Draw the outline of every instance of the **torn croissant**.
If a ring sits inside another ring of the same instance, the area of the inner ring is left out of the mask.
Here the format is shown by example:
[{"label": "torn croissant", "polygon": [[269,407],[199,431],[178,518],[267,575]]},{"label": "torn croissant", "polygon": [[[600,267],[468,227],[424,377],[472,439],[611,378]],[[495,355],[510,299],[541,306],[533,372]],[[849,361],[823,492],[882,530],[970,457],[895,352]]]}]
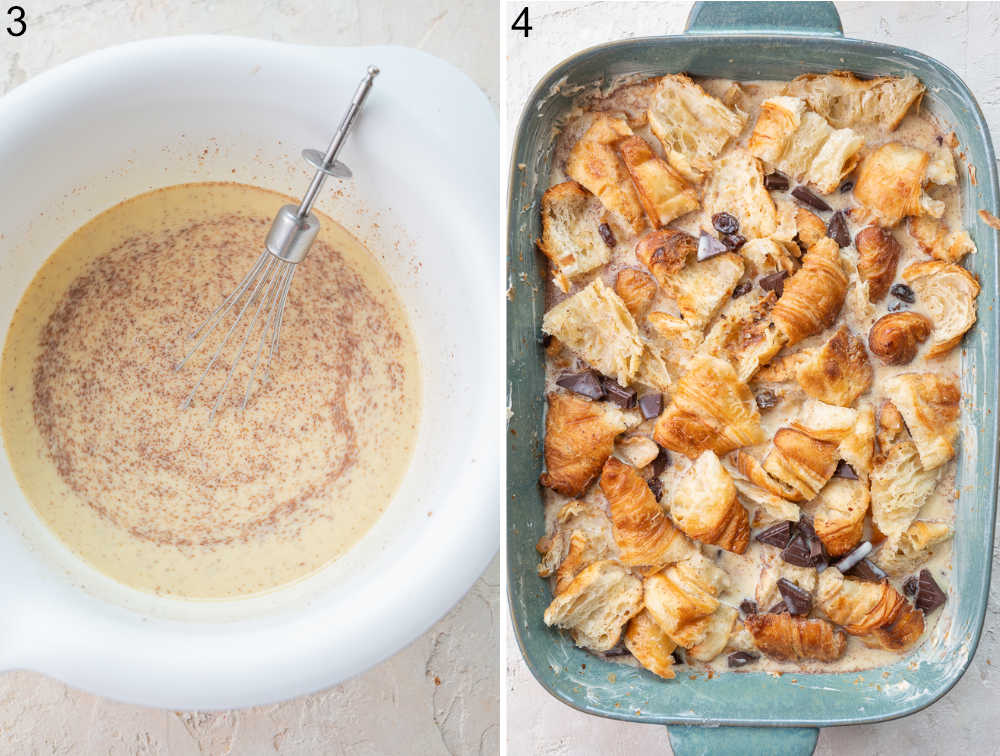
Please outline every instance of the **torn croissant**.
[{"label": "torn croissant", "polygon": [[572,180],[552,186],[543,194],[541,202],[542,235],[537,244],[539,248],[556,268],[558,272],[556,279],[565,292],[569,287],[566,281],[603,265],[610,259],[610,249],[598,231],[599,224],[592,206],[597,204],[592,195]]},{"label": "torn croissant", "polygon": [[731,302],[720,314],[706,335],[698,353],[706,354],[725,359],[733,365],[741,381],[748,381],[779,352],[784,344],[784,336],[772,322],[770,315],[776,300],[773,292],[765,292],[761,295],[754,292]]},{"label": "torn croissant", "polygon": [[883,456],[875,466],[870,479],[872,521],[881,533],[891,537],[904,531],[916,517],[922,507],[936,486],[938,478],[938,469],[925,470],[921,462],[913,441],[906,440],[895,444],[884,450]]},{"label": "torn croissant", "polygon": [[642,206],[627,168],[616,150],[616,145],[622,140],[634,134],[623,119],[605,114],[601,114],[596,117],[588,130],[572,149],[566,164],[566,174],[598,198],[605,208],[617,215],[626,226],[637,232],[644,226]]},{"label": "torn croissant", "polygon": [[923,614],[911,606],[887,580],[877,583],[845,578],[836,568],[827,568],[820,576],[817,594],[817,605],[831,620],[842,626],[847,633],[860,637],[866,645],[899,651],[909,648],[919,637],[923,630]]},{"label": "torn croissant", "polygon": [[862,481],[843,478],[833,478],[820,492],[817,498],[818,504],[813,516],[814,529],[831,557],[846,555],[862,541],[864,529],[864,519],[869,507],[870,498],[867,485]]},{"label": "torn croissant", "polygon": [[699,555],[699,557],[673,565],[646,578],[644,582],[644,600],[647,609],[660,628],[677,644],[687,649],[694,647],[706,640],[713,625],[713,617],[721,605],[716,597],[728,584],[728,578],[723,571]]},{"label": "torn croissant", "polygon": [[683,177],[674,170],[667,162],[655,155],[649,145],[640,136],[631,136],[618,143],[618,149],[631,177],[639,198],[650,224],[654,228],[664,226],[671,221],[698,208],[699,204],[698,195]]},{"label": "torn croissant", "polygon": [[614,449],[615,438],[626,430],[627,424],[620,410],[604,402],[593,402],[563,393],[549,394],[544,447],[546,470],[540,478],[541,484],[568,496],[579,496],[599,473]]},{"label": "torn croissant", "polygon": [[952,530],[946,523],[918,520],[909,525],[907,529],[888,538],[880,548],[874,561],[891,575],[901,575],[914,572],[929,559],[935,546],[949,539],[952,535]]},{"label": "torn croissant", "polygon": [[917,448],[923,468],[930,470],[938,467],[953,457],[955,452],[954,443],[957,438],[961,393],[955,380],[935,373],[906,373],[891,377],[884,382],[885,392],[902,416]]},{"label": "torn croissant", "polygon": [[700,355],[691,360],[688,371],[678,381],[669,405],[659,417],[654,428],[654,440],[663,447],[695,459],[706,449],[721,455],[740,447],[754,445],[765,441],[760,425],[760,417],[754,397],[746,384],[740,381],[734,369],[728,362],[711,356]]},{"label": "torn croissant", "polygon": [[751,614],[743,622],[750,633],[757,648],[770,657],[783,661],[813,660],[831,662],[840,658],[846,650],[846,635],[824,619],[809,619],[784,613],[780,614]]},{"label": "torn croissant", "polygon": [[855,246],[858,252],[857,270],[860,278],[868,284],[868,294],[870,302],[877,302],[883,299],[888,292],[895,278],[898,261],[901,253],[901,247],[891,232],[876,225],[870,225],[858,233],[855,238]]},{"label": "torn croissant", "polygon": [[905,217],[926,214],[939,218],[944,212],[944,203],[925,194],[923,188],[927,180],[926,175],[931,156],[925,151],[896,142],[891,142],[883,145],[865,157],[858,168],[854,192],[855,198],[874,214],[882,227],[893,228]]},{"label": "torn croissant", "polygon": [[658,567],[688,558],[697,549],[673,524],[653,495],[646,481],[630,466],[612,457],[606,463],[600,479],[601,489],[609,503],[615,541],[621,550],[620,561],[627,566],[636,567],[644,566]]},{"label": "torn croissant", "polygon": [[637,319],[644,315],[651,305],[656,294],[656,283],[648,274],[633,268],[623,268],[617,274],[614,289],[623,302],[633,318]]},{"label": "torn croissant", "polygon": [[925,90],[924,85],[911,73],[902,77],[886,76],[862,79],[847,71],[834,71],[827,74],[804,74],[797,77],[786,86],[786,93],[804,98],[814,110],[821,114],[834,126],[839,127],[874,125],[891,132],[896,129],[914,103],[919,102]]},{"label": "torn croissant", "polygon": [[686,534],[704,543],[712,544],[738,554],[744,553],[748,545],[750,531],[748,514],[738,500],[736,489],[731,478],[713,451],[704,451],[676,484],[670,506],[671,517]]},{"label": "torn croissant", "polygon": [[929,340],[926,355],[931,358],[945,354],[958,344],[964,335],[976,321],[976,301],[981,288],[975,276],[956,264],[933,260],[910,265],[902,273],[902,277],[913,290],[933,323],[933,331]]},{"label": "torn croissant", "polygon": [[907,223],[907,230],[910,236],[916,240],[922,251],[938,260],[951,263],[958,263],[966,254],[975,254],[977,249],[968,232],[964,230],[956,231],[950,231],[941,221],[925,215],[908,218]]},{"label": "torn croissant", "polygon": [[616,549],[612,534],[611,522],[605,512],[594,504],[574,499],[563,505],[557,515],[552,532],[540,539],[536,547],[542,558],[537,569],[540,578],[556,575],[555,594],[561,593],[578,573],[591,563],[612,557]]},{"label": "torn croissant", "polygon": [[630,621],[625,633],[624,645],[636,660],[645,668],[664,679],[673,679],[675,676],[672,652],[678,647],[653,619],[647,610],[643,610]]},{"label": "torn croissant", "polygon": [[764,184],[764,174],[761,162],[744,149],[736,149],[715,161],[714,169],[705,187],[703,200],[705,208],[711,216],[724,211],[737,217],[740,223],[740,233],[748,239],[771,237],[778,228],[777,208]]},{"label": "torn croissant", "polygon": [[796,428],[784,427],[778,430],[774,436],[772,448],[763,461],[763,469],[772,476],[795,490],[806,501],[812,500],[834,473],[838,461],[837,444],[815,438]]},{"label": "torn croissant", "polygon": [[543,616],[546,625],[559,627],[569,630],[577,645],[598,652],[608,651],[619,643],[624,625],[643,609],[643,583],[615,560],[602,560],[588,566],[574,578],[566,589],[554,597]]},{"label": "torn croissant", "polygon": [[869,388],[873,379],[873,372],[863,343],[848,330],[847,326],[841,326],[827,342],[817,349],[811,351],[808,358],[797,366],[796,380],[807,395],[826,403],[842,406],[851,406],[857,398]]},{"label": "torn croissant", "polygon": [[772,311],[772,319],[785,336],[789,347],[834,324],[846,297],[848,278],[843,269],[837,243],[829,238],[824,238],[811,247],[804,257],[802,267],[784,283],[784,292]]}]

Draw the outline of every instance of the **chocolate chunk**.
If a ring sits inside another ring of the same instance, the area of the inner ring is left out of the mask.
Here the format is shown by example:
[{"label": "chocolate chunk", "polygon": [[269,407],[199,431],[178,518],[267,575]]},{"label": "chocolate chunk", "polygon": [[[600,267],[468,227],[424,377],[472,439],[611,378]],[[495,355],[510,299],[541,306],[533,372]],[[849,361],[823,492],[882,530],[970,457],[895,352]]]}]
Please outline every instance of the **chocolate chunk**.
[{"label": "chocolate chunk", "polygon": [[604,652],[604,657],[618,657],[631,655],[630,654],[623,641],[621,641],[610,649]]},{"label": "chocolate chunk", "polygon": [[778,298],[782,297],[784,282],[788,275],[787,271],[780,271],[761,277],[758,282],[760,288],[765,291],[773,291]]},{"label": "chocolate chunk", "polygon": [[720,234],[736,234],[739,230],[739,221],[733,215],[723,212],[712,215],[712,224],[715,230]]},{"label": "chocolate chunk", "polygon": [[663,493],[663,484],[659,477],[653,476],[646,482],[649,488],[658,502],[661,500]]},{"label": "chocolate chunk", "polygon": [[902,587],[905,595],[912,596],[916,593],[918,582],[917,576],[911,576],[905,580]]},{"label": "chocolate chunk", "polygon": [[830,211],[832,209],[826,202],[804,186],[797,186],[791,193],[791,195],[805,204],[821,211]]},{"label": "chocolate chunk", "polygon": [[864,541],[842,558],[834,566],[842,573],[846,573],[855,566],[872,551],[872,544],[868,541]]},{"label": "chocolate chunk", "polygon": [[790,184],[787,176],[779,172],[774,172],[764,176],[764,184],[766,189],[776,191],[784,191],[788,189]]},{"label": "chocolate chunk", "polygon": [[914,596],[914,605],[928,615],[946,602],[947,597],[934,579],[929,570],[922,569],[916,579],[916,588]]},{"label": "chocolate chunk", "polygon": [[747,665],[759,659],[758,655],[748,652],[740,651],[730,654],[727,658],[727,664],[729,668],[739,668]]},{"label": "chocolate chunk", "polygon": [[728,248],[720,241],[706,232],[702,231],[699,238],[697,254],[697,261],[703,261],[728,251]]},{"label": "chocolate chunk", "polygon": [[848,179],[841,184],[838,191],[842,194],[852,191],[854,187],[854,181]]},{"label": "chocolate chunk", "polygon": [[783,521],[771,526],[756,535],[755,539],[759,542],[778,547],[783,549],[787,546],[792,536],[794,523],[790,521]]},{"label": "chocolate chunk", "polygon": [[768,610],[767,614],[781,614],[788,613],[788,607],[784,600],[782,599]]},{"label": "chocolate chunk", "polygon": [[944,139],[942,135],[938,134],[935,138],[938,145],[942,147]]},{"label": "chocolate chunk", "polygon": [[538,339],[538,344],[543,348],[547,349],[550,345],[552,341],[552,334],[542,333]]},{"label": "chocolate chunk", "polygon": [[670,465],[671,458],[668,450],[660,446],[659,453],[652,463],[652,467],[654,475],[658,476],[662,474],[665,469]]},{"label": "chocolate chunk", "polygon": [[615,248],[617,241],[613,232],[609,225],[606,223],[601,223],[598,228],[599,233],[602,239],[609,248]]},{"label": "chocolate chunk", "polygon": [[904,302],[898,300],[888,305],[887,310],[890,312],[897,312],[903,310],[908,309],[908,305]]},{"label": "chocolate chunk", "polygon": [[658,417],[662,413],[663,407],[663,397],[662,393],[651,393],[644,395],[638,399],[638,405],[642,415],[647,420]]},{"label": "chocolate chunk", "polygon": [[754,615],[758,613],[759,610],[756,601],[749,599],[744,599],[740,604],[740,611],[746,616]]},{"label": "chocolate chunk", "polygon": [[755,400],[760,410],[764,410],[772,408],[776,406],[780,403],[780,399],[770,390],[765,389],[758,392],[755,396]]},{"label": "chocolate chunk", "polygon": [[846,573],[851,577],[870,582],[880,582],[887,578],[887,574],[882,569],[866,558],[863,558]]},{"label": "chocolate chunk", "polygon": [[827,226],[827,233],[841,248],[850,246],[851,240],[844,211],[838,211],[833,214]]},{"label": "chocolate chunk", "polygon": [[720,239],[725,246],[731,251],[735,251],[741,248],[747,241],[743,235],[736,233],[732,234],[725,234],[720,236]]},{"label": "chocolate chunk", "polygon": [[753,284],[751,280],[744,280],[735,287],[732,294],[732,298],[735,299],[742,297],[751,291]]},{"label": "chocolate chunk", "polygon": [[597,373],[589,370],[576,373],[567,373],[562,375],[556,380],[556,384],[573,392],[595,400],[603,399],[605,390]]},{"label": "chocolate chunk", "polygon": [[671,652],[671,656],[673,657],[675,664],[682,665],[686,664],[686,659],[684,653],[684,649],[678,646]]},{"label": "chocolate chunk", "polygon": [[637,393],[634,389],[623,387],[616,381],[606,377],[603,382],[603,388],[607,399],[623,409],[629,409],[635,407]]},{"label": "chocolate chunk", "polygon": [[814,558],[813,553],[810,547],[810,542],[800,534],[793,536],[781,553],[781,558],[786,562],[793,565],[803,567],[814,567]]},{"label": "chocolate chunk", "polygon": [[811,521],[806,516],[801,516],[795,527],[800,534],[809,541],[817,540],[816,532]]},{"label": "chocolate chunk", "polygon": [[810,593],[785,578],[780,578],[777,582],[777,587],[790,614],[795,616],[808,614],[812,607],[812,598]]},{"label": "chocolate chunk", "polygon": [[834,472],[834,477],[839,477],[847,479],[858,480],[858,476],[852,466],[844,460],[840,460]]},{"label": "chocolate chunk", "polygon": [[904,284],[894,284],[890,289],[891,294],[898,299],[909,304],[915,303],[915,294],[911,288]]}]

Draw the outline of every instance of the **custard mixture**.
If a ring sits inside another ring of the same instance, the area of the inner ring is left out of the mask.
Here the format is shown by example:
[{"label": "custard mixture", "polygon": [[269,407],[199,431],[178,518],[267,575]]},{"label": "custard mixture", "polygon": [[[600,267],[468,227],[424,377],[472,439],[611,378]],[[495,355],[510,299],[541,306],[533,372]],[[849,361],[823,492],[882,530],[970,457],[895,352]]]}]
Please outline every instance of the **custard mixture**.
[{"label": "custard mixture", "polygon": [[134,589],[187,598],[233,598],[266,591],[314,573],[343,554],[369,530],[384,511],[407,470],[417,434],[421,394],[418,357],[407,314],[390,281],[371,253],[341,226],[324,216],[317,242],[296,273],[287,300],[279,348],[263,381],[261,373],[245,411],[240,408],[251,362],[245,354],[213,423],[209,411],[223,384],[238,337],[216,363],[188,409],[180,408],[218,342],[210,339],[182,371],[173,368],[188,349],[190,332],[233,290],[260,254],[272,218],[287,197],[235,182],[170,186],[122,202],[80,228],[52,254],[32,281],[14,315],[3,352],[0,415],[5,446],[22,489],[40,517],[71,550],[94,567]]}]

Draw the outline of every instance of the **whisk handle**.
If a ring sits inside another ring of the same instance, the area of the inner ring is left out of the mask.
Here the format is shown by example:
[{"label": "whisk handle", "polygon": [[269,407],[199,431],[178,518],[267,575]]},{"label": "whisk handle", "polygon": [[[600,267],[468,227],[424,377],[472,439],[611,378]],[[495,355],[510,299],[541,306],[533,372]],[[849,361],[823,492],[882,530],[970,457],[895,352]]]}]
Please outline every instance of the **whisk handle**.
[{"label": "whisk handle", "polygon": [[[379,69],[373,65],[369,65],[355,92],[351,102],[342,119],[340,124],[329,145],[323,159],[324,167],[328,169],[334,165],[338,154],[360,110],[372,87],[374,79],[379,73]],[[318,169],[295,214],[300,218],[305,218],[310,212],[328,174],[324,169]]]}]

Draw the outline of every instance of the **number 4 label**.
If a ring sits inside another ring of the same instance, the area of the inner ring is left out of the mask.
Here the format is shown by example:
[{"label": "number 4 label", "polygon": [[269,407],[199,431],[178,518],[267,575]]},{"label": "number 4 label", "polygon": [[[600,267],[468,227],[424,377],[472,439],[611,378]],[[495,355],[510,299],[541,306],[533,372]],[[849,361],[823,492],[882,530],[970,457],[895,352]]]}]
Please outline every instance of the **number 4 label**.
[{"label": "number 4 label", "polygon": [[529,10],[527,6],[524,6],[510,28],[515,31],[522,31],[525,38],[529,37],[529,32],[534,28],[530,25],[529,16]]}]

